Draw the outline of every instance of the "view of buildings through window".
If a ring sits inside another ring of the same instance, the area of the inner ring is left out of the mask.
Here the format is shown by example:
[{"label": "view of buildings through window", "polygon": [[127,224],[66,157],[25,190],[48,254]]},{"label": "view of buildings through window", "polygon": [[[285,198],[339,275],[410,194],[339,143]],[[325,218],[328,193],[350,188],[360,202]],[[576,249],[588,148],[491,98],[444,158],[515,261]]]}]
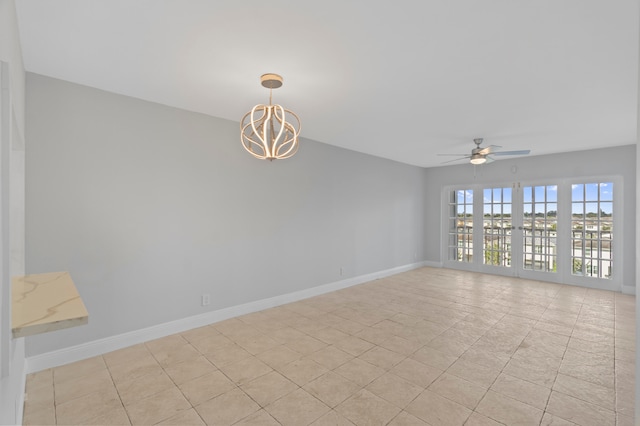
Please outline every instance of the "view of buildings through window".
[{"label": "view of buildings through window", "polygon": [[612,270],[613,195],[613,183],[609,182],[600,183],[578,184],[572,185],[571,197],[572,205],[571,227],[572,239],[571,257],[573,274],[610,279]]},{"label": "view of buildings through window", "polygon": [[[512,267],[514,242],[511,238],[521,238],[515,246],[521,250],[521,269],[554,273],[558,272],[558,230],[563,228],[558,226],[558,185],[540,185],[517,188],[522,191],[521,206],[515,209],[513,195],[514,187],[486,188],[482,190],[483,200],[475,202],[482,205],[482,264],[504,267]],[[611,278],[612,266],[613,207],[613,182],[575,184],[571,186],[571,221],[570,225],[571,241],[571,274],[591,277]],[[472,263],[474,253],[474,189],[451,191],[449,199],[449,260]],[[518,218],[512,217],[518,211]]]}]

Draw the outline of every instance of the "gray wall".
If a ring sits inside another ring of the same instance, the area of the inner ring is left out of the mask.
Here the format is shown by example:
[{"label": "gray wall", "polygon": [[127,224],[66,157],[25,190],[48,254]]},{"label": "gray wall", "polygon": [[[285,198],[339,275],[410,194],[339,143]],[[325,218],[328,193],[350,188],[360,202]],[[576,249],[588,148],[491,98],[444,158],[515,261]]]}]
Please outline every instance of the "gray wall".
[{"label": "gray wall", "polygon": [[[441,207],[440,203],[443,186],[459,184],[507,183],[531,180],[534,181],[542,179],[564,179],[595,176],[621,176],[623,180],[623,198],[624,202],[623,221],[623,285],[635,288],[635,257],[636,207],[635,203],[636,185],[636,145],[626,145],[605,149],[582,151],[552,155],[523,157],[511,159],[503,159],[483,166],[473,167],[467,164],[450,167],[431,168],[426,170],[426,199],[434,202],[426,204],[425,219],[428,224],[438,224],[437,230],[429,226],[425,231],[425,259],[430,262],[441,263],[441,236],[439,230],[441,222]],[[515,166],[515,174],[511,169]]]},{"label": "gray wall", "polygon": [[[38,75],[27,73],[27,272],[32,273],[69,270],[90,313],[89,325],[28,338],[27,356],[34,355],[178,319],[417,262],[423,259],[425,170],[303,139],[299,153],[290,160],[264,162],[253,158],[240,147],[238,123],[134,99]],[[200,295],[211,293],[211,306],[200,307]]]}]

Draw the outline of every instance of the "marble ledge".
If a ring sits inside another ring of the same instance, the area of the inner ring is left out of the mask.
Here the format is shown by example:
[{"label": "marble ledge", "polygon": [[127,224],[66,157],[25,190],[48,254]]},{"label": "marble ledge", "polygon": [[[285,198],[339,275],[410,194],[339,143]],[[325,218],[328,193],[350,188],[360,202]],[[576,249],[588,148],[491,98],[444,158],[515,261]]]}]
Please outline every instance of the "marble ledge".
[{"label": "marble ledge", "polygon": [[52,273],[32,274],[12,278],[12,330],[14,338],[22,337],[88,324],[88,312],[68,272],[54,272]]}]

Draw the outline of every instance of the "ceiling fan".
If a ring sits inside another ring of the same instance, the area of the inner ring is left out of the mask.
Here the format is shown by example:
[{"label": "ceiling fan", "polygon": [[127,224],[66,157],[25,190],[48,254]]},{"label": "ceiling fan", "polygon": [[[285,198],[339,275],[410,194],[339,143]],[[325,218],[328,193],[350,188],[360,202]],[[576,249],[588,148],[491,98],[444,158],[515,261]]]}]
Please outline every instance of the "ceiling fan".
[{"label": "ceiling fan", "polygon": [[473,140],[477,147],[472,150],[470,155],[462,154],[437,154],[441,156],[458,156],[459,158],[441,163],[444,164],[465,159],[469,159],[471,164],[478,165],[493,161],[494,159],[490,156],[509,156],[528,155],[531,150],[503,151],[498,151],[501,147],[496,145],[492,145],[485,147],[480,147],[483,141],[483,138],[477,138]]}]

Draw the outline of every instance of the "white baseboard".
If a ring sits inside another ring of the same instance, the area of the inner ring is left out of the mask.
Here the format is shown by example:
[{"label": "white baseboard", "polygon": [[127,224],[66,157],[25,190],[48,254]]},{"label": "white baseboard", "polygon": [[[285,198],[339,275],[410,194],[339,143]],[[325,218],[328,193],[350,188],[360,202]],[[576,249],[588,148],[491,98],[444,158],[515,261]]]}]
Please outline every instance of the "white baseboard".
[{"label": "white baseboard", "polygon": [[26,358],[26,369],[27,374],[89,358],[134,345],[221,321],[235,317],[290,303],[342,289],[374,280],[425,266],[425,262],[419,262],[363,275],[295,292],[230,307],[130,332],[101,339],[46,353],[33,356]]},{"label": "white baseboard", "polygon": [[622,288],[622,293],[625,294],[632,295],[636,295],[636,287],[634,286],[629,286],[623,285]]},{"label": "white baseboard", "polygon": [[424,261],[423,264],[423,266],[430,267],[438,268],[442,268],[443,267],[443,263],[442,262],[432,261]]}]

